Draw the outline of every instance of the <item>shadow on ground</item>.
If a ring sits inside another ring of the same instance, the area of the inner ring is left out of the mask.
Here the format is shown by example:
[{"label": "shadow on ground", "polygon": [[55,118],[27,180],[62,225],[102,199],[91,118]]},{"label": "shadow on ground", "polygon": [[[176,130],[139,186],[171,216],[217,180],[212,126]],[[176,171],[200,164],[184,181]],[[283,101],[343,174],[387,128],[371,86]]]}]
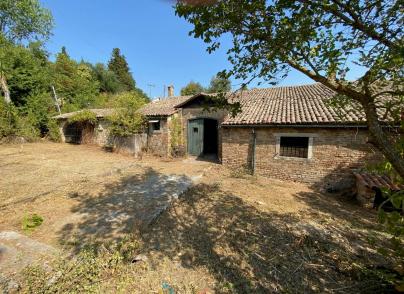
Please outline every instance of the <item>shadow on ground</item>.
[{"label": "shadow on ground", "polygon": [[296,196],[310,206],[307,215],[277,213],[264,211],[234,195],[223,191],[219,184],[198,184],[189,189],[167,210],[155,219],[172,197],[172,191],[185,190],[191,181],[188,177],[173,178],[148,169],[145,174],[125,177],[119,182],[105,187],[104,191],[97,195],[70,195],[77,198],[78,204],[71,212],[81,216],[80,220],[66,225],[60,233],[60,241],[75,240],[69,244],[76,253],[84,245],[99,240],[118,239],[125,234],[138,233],[144,245],[143,252],[153,254],[154,267],[159,267],[158,260],[169,259],[187,269],[205,269],[217,282],[214,290],[218,293],[272,293],[276,292],[297,293],[392,293],[392,289],[370,270],[376,263],[383,263],[381,256],[367,248],[366,229],[376,230],[372,216],[357,212],[355,207],[330,199],[319,193],[302,193]]},{"label": "shadow on ground", "polygon": [[[392,290],[374,275],[364,270],[369,260],[376,260],[380,257],[375,253],[359,251],[352,248],[343,232],[338,233],[319,227],[308,225],[295,214],[283,214],[263,212],[239,198],[222,191],[219,185],[199,184],[186,193],[182,199],[161,216],[158,220],[142,238],[155,253],[181,262],[182,266],[191,268],[204,267],[212,274],[219,283],[215,290],[219,293],[225,292],[240,293],[271,293],[275,292],[298,293],[314,292],[323,293],[388,293]],[[359,247],[364,249],[366,240],[356,240]],[[318,197],[315,195],[300,195],[308,198]]]},{"label": "shadow on ground", "polygon": [[170,175],[162,174],[151,168],[147,168],[144,173],[123,177],[119,182],[105,185],[101,193],[73,193],[68,196],[77,199],[77,204],[72,209],[72,215],[58,234],[60,243],[69,247],[76,253],[86,244],[94,244],[106,241],[118,240],[128,234],[136,234],[151,222],[176,198],[192,184],[192,179],[186,176]]}]

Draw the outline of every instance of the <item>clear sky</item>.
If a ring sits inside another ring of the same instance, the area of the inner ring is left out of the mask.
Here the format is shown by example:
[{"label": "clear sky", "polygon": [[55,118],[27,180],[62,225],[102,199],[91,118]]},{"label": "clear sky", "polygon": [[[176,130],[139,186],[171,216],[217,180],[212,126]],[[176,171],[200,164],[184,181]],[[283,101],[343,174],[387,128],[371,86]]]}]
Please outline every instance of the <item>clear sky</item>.
[{"label": "clear sky", "polygon": [[[152,97],[162,96],[164,85],[174,84],[176,95],[191,80],[199,82],[203,85],[208,85],[211,77],[219,71],[230,67],[225,52],[225,47],[211,55],[205,51],[206,45],[201,40],[190,37],[187,33],[193,28],[190,24],[176,16],[173,7],[173,2],[168,0],[41,0],[44,6],[52,11],[55,21],[55,26],[52,36],[46,45],[47,49],[54,56],[64,45],[72,58],[79,60],[83,59],[92,63],[100,62],[107,63],[114,47],[120,48],[121,52],[125,55],[138,86],[149,95],[150,91],[149,83],[155,85],[151,90]],[[298,72],[293,71],[280,85],[295,85],[314,82]],[[233,88],[239,88],[237,82],[233,81]],[[225,40],[224,45],[230,46],[230,42]],[[254,83],[248,87],[255,87]]]}]

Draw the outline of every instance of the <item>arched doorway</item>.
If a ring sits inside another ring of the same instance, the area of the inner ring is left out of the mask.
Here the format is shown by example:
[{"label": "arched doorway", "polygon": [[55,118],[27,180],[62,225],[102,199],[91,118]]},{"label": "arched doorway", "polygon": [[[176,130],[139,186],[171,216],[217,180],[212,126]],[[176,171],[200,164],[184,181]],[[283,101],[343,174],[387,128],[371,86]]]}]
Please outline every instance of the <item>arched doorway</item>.
[{"label": "arched doorway", "polygon": [[197,118],[199,119],[188,120],[188,154],[196,156],[213,156],[217,157],[218,151],[218,124],[217,120],[208,118]]}]

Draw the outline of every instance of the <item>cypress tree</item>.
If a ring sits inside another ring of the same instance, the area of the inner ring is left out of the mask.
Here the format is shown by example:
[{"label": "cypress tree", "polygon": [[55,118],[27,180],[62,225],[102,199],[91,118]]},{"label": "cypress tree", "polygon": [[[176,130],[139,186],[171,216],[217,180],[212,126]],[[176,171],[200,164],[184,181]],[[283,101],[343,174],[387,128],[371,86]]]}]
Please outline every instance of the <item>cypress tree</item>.
[{"label": "cypress tree", "polygon": [[127,91],[135,90],[135,82],[130,71],[129,67],[124,55],[121,55],[120,50],[119,48],[114,48],[112,52],[112,56],[108,64],[108,69],[116,74],[117,77],[119,81],[123,86],[123,89]]}]

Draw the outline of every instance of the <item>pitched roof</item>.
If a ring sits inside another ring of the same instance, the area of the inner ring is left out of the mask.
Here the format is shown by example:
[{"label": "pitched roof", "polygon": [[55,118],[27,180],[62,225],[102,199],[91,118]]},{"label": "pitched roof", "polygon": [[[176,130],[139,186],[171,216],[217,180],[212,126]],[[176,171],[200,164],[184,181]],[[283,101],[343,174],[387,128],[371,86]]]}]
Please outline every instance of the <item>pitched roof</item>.
[{"label": "pitched roof", "polygon": [[156,100],[149,103],[140,109],[140,110],[143,115],[150,116],[167,116],[173,114],[177,111],[176,107],[182,103],[194,96],[175,96],[177,97],[163,98],[160,100]]},{"label": "pitched roof", "polygon": [[107,108],[103,109],[85,109],[73,112],[66,113],[59,115],[53,117],[53,118],[58,119],[67,119],[73,116],[78,113],[83,112],[81,111],[87,110],[92,112],[95,113],[97,118],[102,118],[111,115],[114,111],[114,109],[110,108]]},{"label": "pitched roof", "polygon": [[289,125],[304,124],[320,125],[327,124],[339,124],[360,123],[365,122],[364,114],[359,106],[355,107],[336,108],[330,105],[329,100],[336,95],[336,93],[320,83],[310,85],[283,87],[279,87],[263,89],[254,89],[241,92],[236,95],[234,99],[240,102],[242,111],[234,117],[228,116],[223,124],[226,125],[248,125],[252,124],[257,125],[280,125],[291,124]]}]

